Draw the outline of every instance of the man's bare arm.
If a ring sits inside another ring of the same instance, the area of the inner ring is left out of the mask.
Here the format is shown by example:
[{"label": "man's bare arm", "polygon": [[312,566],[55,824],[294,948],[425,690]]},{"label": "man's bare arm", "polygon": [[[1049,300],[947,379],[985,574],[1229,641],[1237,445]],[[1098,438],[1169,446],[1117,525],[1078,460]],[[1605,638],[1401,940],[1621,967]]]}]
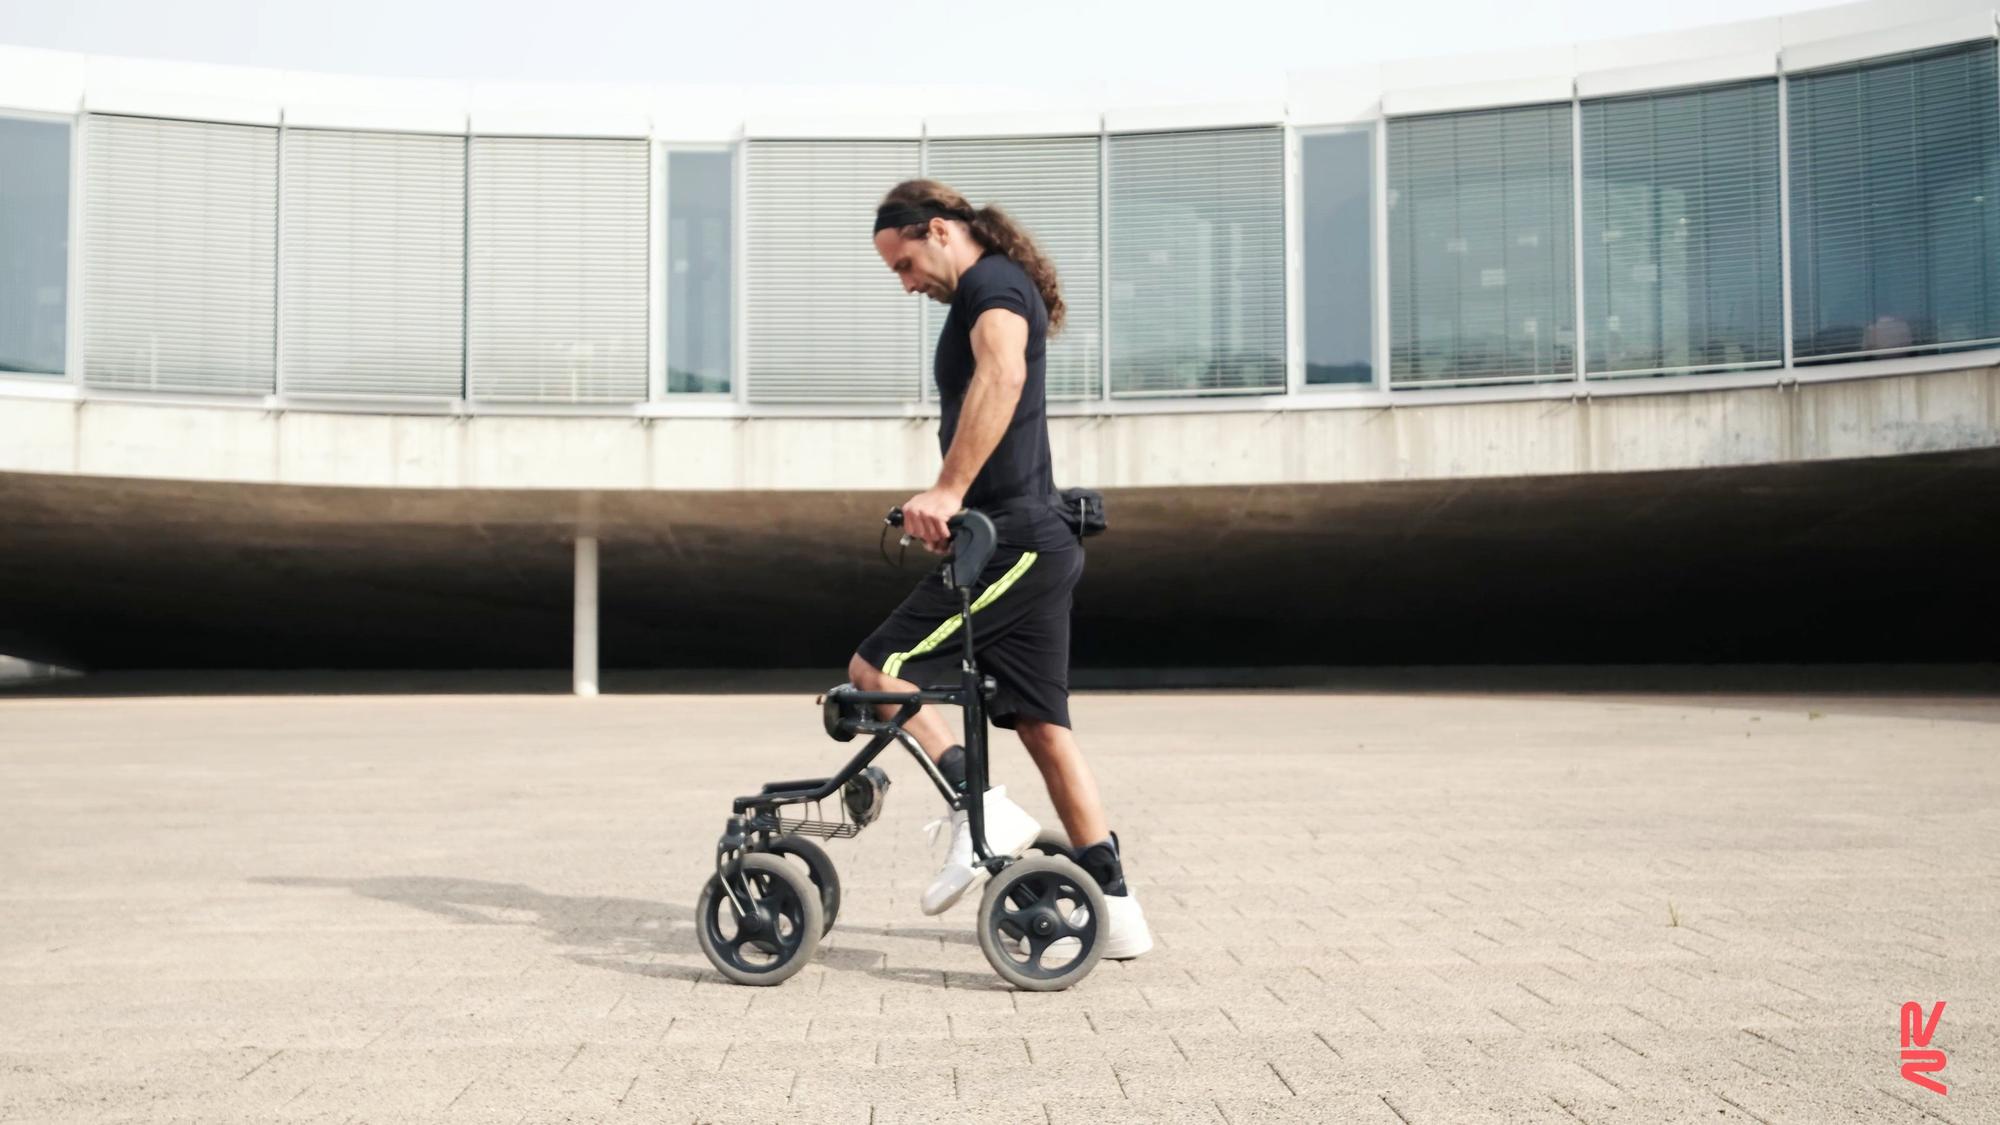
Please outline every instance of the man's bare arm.
[{"label": "man's bare arm", "polygon": [[962,498],[1010,426],[1027,378],[1026,350],[1029,331],[1027,320],[1015,311],[989,308],[975,323],[970,334],[975,360],[975,368],[941,472],[934,487],[904,505],[906,532],[939,550],[948,545],[949,533],[943,522],[960,509]]},{"label": "man's bare arm", "polygon": [[1026,319],[1007,309],[988,309],[974,325],[970,336],[975,358],[975,368],[951,447],[948,451],[936,486],[963,497],[1011,424],[1027,377],[1025,353],[1029,331]]}]

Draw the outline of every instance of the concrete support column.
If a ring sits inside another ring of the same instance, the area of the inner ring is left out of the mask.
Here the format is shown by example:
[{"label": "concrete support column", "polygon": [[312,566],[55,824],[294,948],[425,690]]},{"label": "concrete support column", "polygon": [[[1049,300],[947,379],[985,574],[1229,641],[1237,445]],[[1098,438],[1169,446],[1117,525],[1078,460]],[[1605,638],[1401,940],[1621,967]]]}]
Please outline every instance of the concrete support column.
[{"label": "concrete support column", "polygon": [[577,696],[594,696],[598,694],[598,595],[599,545],[596,537],[578,537],[575,543],[573,674],[573,690]]}]

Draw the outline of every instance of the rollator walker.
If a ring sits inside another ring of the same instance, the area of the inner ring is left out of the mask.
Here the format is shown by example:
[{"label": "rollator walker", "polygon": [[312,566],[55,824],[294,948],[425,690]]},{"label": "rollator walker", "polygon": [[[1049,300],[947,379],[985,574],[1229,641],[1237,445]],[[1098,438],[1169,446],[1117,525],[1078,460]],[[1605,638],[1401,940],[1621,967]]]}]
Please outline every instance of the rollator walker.
[{"label": "rollator walker", "polygon": [[[950,808],[966,810],[976,862],[990,873],[975,921],[978,945],[997,974],[1021,989],[1040,991],[1062,990],[1084,978],[1099,962],[1108,933],[1103,893],[1095,880],[1077,865],[1062,834],[1046,831],[1023,856],[995,855],[986,840],[983,797],[988,786],[988,707],[996,690],[994,680],[978,671],[974,649],[973,589],[998,545],[994,524],[985,513],[969,509],[949,519],[952,548],[935,576],[960,597],[961,658],[958,684],[904,692],[866,692],[844,683],[820,696],[825,732],[840,743],[866,734],[868,743],[832,777],[769,782],[756,795],[737,797],[717,846],[716,871],[702,890],[696,907],[698,944],[719,973],[740,984],[777,985],[805,967],[834,923],[840,907],[840,882],[830,856],[814,839],[850,839],[879,817],[889,784],[887,773],[871,763],[893,741],[909,750]],[[904,725],[927,703],[962,707],[968,792],[957,794]],[[876,718],[877,704],[898,707],[892,718]],[[884,522],[901,528],[902,511],[895,508]],[[822,802],[833,800],[835,820],[822,816]]]}]

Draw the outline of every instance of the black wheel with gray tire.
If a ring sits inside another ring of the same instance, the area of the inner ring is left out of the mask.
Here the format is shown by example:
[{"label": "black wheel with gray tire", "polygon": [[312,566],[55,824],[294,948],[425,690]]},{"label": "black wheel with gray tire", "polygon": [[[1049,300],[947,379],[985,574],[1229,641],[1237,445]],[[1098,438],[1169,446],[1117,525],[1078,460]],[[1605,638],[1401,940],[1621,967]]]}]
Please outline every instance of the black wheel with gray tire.
[{"label": "black wheel with gray tire", "polygon": [[1109,930],[1104,897],[1095,880],[1064,856],[1033,855],[1010,865],[987,881],[976,926],[979,945],[995,972],[1014,986],[1031,991],[1063,990],[1087,976],[1100,959]]},{"label": "black wheel with gray tire", "polygon": [[804,837],[787,835],[775,837],[759,850],[769,853],[793,857],[802,862],[811,881],[819,891],[823,913],[822,936],[833,928],[841,903],[841,887],[838,875],[830,856],[820,845]]},{"label": "black wheel with gray tire", "polygon": [[801,868],[783,856],[750,851],[741,856],[742,890],[747,890],[748,902],[740,905],[724,886],[721,874],[711,875],[696,904],[697,943],[719,973],[737,983],[758,986],[776,985],[801,970],[815,952],[822,933],[823,913],[819,891]]}]

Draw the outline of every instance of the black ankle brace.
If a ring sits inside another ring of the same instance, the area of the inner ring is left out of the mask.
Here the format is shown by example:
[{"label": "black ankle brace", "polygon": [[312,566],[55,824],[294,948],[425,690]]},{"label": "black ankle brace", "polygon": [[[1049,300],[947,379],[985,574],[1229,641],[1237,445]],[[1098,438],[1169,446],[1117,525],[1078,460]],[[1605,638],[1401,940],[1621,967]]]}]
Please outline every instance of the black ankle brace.
[{"label": "black ankle brace", "polygon": [[1077,852],[1077,864],[1096,880],[1106,895],[1123,895],[1127,893],[1115,836],[1089,845]]},{"label": "black ankle brace", "polygon": [[937,763],[939,770],[954,792],[961,794],[967,792],[966,754],[962,745],[955,744],[946,750]]}]

